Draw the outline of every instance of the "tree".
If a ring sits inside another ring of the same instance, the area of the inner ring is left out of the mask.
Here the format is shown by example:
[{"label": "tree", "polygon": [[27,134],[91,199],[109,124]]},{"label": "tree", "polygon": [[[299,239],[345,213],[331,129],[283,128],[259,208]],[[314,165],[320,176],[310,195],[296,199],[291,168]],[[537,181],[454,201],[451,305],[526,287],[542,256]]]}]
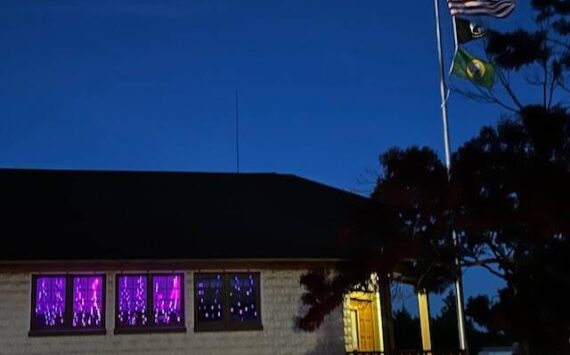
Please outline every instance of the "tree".
[{"label": "tree", "polygon": [[[319,326],[322,316],[340,304],[343,295],[352,289],[369,284],[369,274],[387,275],[395,271],[418,289],[440,292],[456,278],[453,259],[458,256],[462,267],[480,266],[504,280],[507,287],[501,291],[498,303],[482,302],[480,297],[469,304],[469,314],[482,325],[492,331],[528,344],[529,349],[539,353],[565,353],[570,332],[570,309],[567,300],[570,289],[570,184],[570,116],[562,110],[545,110],[539,107],[529,107],[515,120],[504,121],[496,127],[485,127],[477,137],[463,145],[454,156],[451,181],[447,181],[445,170],[435,153],[426,148],[392,149],[382,156],[384,173],[379,179],[369,205],[355,211],[343,237],[351,256],[332,273],[312,271],[301,279],[307,290],[302,299],[311,307],[306,316],[300,320],[300,327],[309,330]],[[452,225],[458,233],[459,245],[456,249],[450,236]],[[536,120],[544,121],[537,133],[534,129]],[[551,126],[551,130],[544,132],[544,126]],[[554,138],[564,132],[562,139]]]},{"label": "tree", "polygon": [[443,291],[456,277],[456,269],[453,265],[455,253],[449,227],[449,219],[439,218],[449,212],[448,203],[443,197],[450,195],[445,168],[435,153],[427,148],[411,148],[406,151],[393,149],[382,155],[381,162],[384,168],[384,175],[380,178],[370,201],[365,205],[358,207],[350,214],[348,223],[340,236],[342,247],[347,256],[345,261],[336,265],[334,270],[313,270],[301,277],[301,284],[305,285],[306,291],[302,296],[302,301],[309,306],[307,312],[299,321],[299,328],[310,331],[316,329],[321,323],[325,315],[341,304],[344,295],[355,289],[368,289],[375,286],[370,277],[371,273],[377,275],[380,283],[385,282],[393,271],[397,270],[415,283],[415,287],[437,291]]},{"label": "tree", "polygon": [[419,325],[419,319],[417,316],[413,316],[403,305],[400,309],[394,311],[393,316],[394,328],[395,342],[403,349],[416,349],[421,346],[421,335]]},{"label": "tree", "polygon": [[457,153],[453,170],[455,183],[461,190],[461,202],[455,214],[455,224],[461,233],[461,259],[465,265],[480,265],[505,281],[507,287],[500,292],[499,302],[493,305],[477,298],[469,306],[470,315],[490,329],[503,332],[537,350],[563,352],[562,348],[548,349],[554,344],[568,346],[570,309],[566,301],[570,286],[570,239],[570,204],[570,166],[567,161],[570,156],[570,116],[561,109],[547,110],[541,107],[531,106],[522,110],[518,121],[505,121],[495,129],[485,128],[478,137],[464,145]]},{"label": "tree", "polygon": [[[455,349],[458,347],[456,310],[455,294],[449,291],[443,300],[443,305],[439,314],[432,319],[431,324],[432,343],[435,349]],[[497,346],[506,346],[510,345],[514,342],[504,334],[495,330],[490,330],[485,327],[478,329],[474,324],[474,318],[468,317],[466,323],[466,332],[471,353],[477,354],[482,347]]]},{"label": "tree", "polygon": [[[456,306],[454,293],[449,291],[443,299],[443,305],[438,314],[431,318],[431,333],[433,348],[442,351],[457,349],[458,345],[456,313]],[[421,336],[418,316],[412,315],[403,304],[401,307],[393,312],[393,317],[395,341],[400,349],[416,349],[421,347]],[[474,324],[473,319],[469,317],[466,322],[466,331],[472,353],[477,354],[482,347],[497,346],[508,346],[512,344],[512,340],[502,333],[493,331],[489,331],[485,328],[478,329]]]},{"label": "tree", "polygon": [[570,91],[570,87],[568,82],[570,71],[570,42],[566,39],[570,32],[570,6],[567,0],[530,0],[531,4],[536,14],[534,27],[501,33],[488,28],[484,48],[489,59],[494,65],[498,84],[492,88],[486,89],[474,84],[468,88],[464,85],[455,85],[453,90],[478,102],[497,105],[511,113],[516,114],[526,107],[513,84],[516,77],[521,78],[527,88],[536,88],[535,104],[547,109],[563,106],[569,103],[564,100]]},{"label": "tree", "polygon": [[[383,283],[395,271],[418,289],[441,292],[457,277],[454,261],[457,256],[462,267],[483,267],[506,282],[495,303],[482,296],[474,299],[468,305],[469,314],[481,325],[498,334],[503,334],[520,342],[525,352],[557,354],[570,353],[570,307],[567,300],[570,289],[570,143],[570,118],[564,98],[569,91],[567,77],[570,70],[570,49],[564,36],[570,33],[570,2],[555,0],[533,0],[537,26],[534,30],[521,30],[505,33],[491,32],[486,44],[487,53],[496,67],[500,86],[493,90],[475,89],[459,91],[476,100],[496,104],[512,112],[494,127],[484,127],[476,137],[462,145],[454,155],[449,180],[445,168],[435,152],[427,148],[392,149],[382,155],[380,160],[383,170],[368,205],[354,212],[343,234],[343,241],[351,255],[332,274],[322,270],[309,273],[300,280],[307,290],[302,299],[311,307],[298,324],[309,331],[319,325],[323,315],[341,303],[342,295],[354,288],[370,285],[369,275],[375,272]],[[521,75],[529,85],[539,87],[539,102],[523,104],[515,92],[510,75]],[[457,232],[458,244],[456,248],[451,237],[452,228]]]},{"label": "tree", "polygon": [[[461,233],[461,258],[465,265],[479,265],[506,281],[506,287],[500,291],[498,301],[492,304],[485,295],[472,300],[468,306],[468,312],[480,324],[495,332],[500,332],[519,340],[527,352],[569,353],[570,321],[570,307],[566,303],[566,293],[570,291],[569,264],[570,207],[568,203],[570,196],[570,117],[567,110],[568,76],[570,69],[570,49],[567,37],[570,32],[570,2],[557,0],[532,0],[532,5],[536,13],[536,28],[502,33],[491,31],[485,49],[496,66],[500,84],[503,88],[503,99],[498,92],[488,92],[489,101],[511,109],[513,114],[494,128],[484,128],[479,136],[462,146],[456,154],[452,173],[461,199],[454,213],[454,224]],[[538,102],[523,105],[511,84],[509,75],[520,74],[529,85],[539,87]]]}]

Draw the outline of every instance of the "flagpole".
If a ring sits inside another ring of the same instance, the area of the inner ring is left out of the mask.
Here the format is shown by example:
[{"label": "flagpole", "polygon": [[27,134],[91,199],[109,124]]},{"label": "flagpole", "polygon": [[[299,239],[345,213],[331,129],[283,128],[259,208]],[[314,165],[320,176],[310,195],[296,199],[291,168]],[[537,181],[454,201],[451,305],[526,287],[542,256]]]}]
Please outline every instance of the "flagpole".
[{"label": "flagpole", "polygon": [[452,27],[454,38],[454,56],[457,52],[459,47],[458,46],[458,39],[457,28],[457,24],[455,16],[452,16]]},{"label": "flagpole", "polygon": [[[443,53],[443,48],[441,32],[441,24],[439,10],[439,4],[438,0],[434,0],[434,4],[436,21],[436,32],[437,40],[440,77],[440,86],[441,106],[443,129],[444,140],[445,158],[448,176],[450,178],[451,161],[450,144],[450,140],[447,105],[447,97],[448,91],[445,80],[446,73],[445,69]],[[455,262],[459,272],[455,282],[456,307],[457,315],[459,346],[461,351],[467,353],[467,344],[465,328],[465,321],[463,295],[463,286],[461,272],[458,259],[456,257]],[[455,51],[457,51],[458,45],[455,19],[452,20],[453,24]],[[452,236],[455,244],[457,247],[457,236],[455,230],[452,230]]]}]

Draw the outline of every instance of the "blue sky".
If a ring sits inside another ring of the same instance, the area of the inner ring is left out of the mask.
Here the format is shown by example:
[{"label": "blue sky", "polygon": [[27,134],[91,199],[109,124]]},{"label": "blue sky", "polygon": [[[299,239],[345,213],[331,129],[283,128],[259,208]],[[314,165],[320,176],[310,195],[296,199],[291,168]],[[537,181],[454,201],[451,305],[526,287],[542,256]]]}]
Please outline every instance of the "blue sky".
[{"label": "blue sky", "polygon": [[[442,153],[442,140],[433,1],[334,0],[286,1],[250,0],[136,1],[74,0],[3,0],[0,4],[0,167],[193,171],[235,171],[234,92],[239,89],[241,170],[245,172],[274,172],[295,174],[344,189],[367,194],[373,186],[378,155],[391,146],[427,145]],[[479,105],[452,94],[450,101],[451,134],[454,147],[476,134],[482,125],[495,123],[503,112],[499,107]],[[498,283],[472,271],[466,275],[466,294],[483,290],[492,291]],[[494,26],[509,27],[527,23],[531,15],[524,1],[514,15]],[[447,64],[451,58],[451,32],[447,10],[442,5]]]}]

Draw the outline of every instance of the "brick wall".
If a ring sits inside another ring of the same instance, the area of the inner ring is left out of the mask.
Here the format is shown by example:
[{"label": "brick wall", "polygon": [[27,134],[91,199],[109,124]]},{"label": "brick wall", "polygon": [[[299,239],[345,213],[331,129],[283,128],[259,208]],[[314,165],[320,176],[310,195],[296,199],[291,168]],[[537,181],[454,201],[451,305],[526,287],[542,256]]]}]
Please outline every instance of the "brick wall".
[{"label": "brick wall", "polygon": [[39,337],[28,337],[31,303],[31,275],[27,273],[0,273],[0,354],[191,354],[207,355],[212,354],[292,354],[314,355],[321,354],[331,355],[344,353],[342,310],[339,308],[328,316],[324,323],[316,332],[308,333],[295,329],[294,318],[300,313],[302,306],[299,297],[302,291],[298,281],[303,270],[261,270],[262,331],[216,332],[194,333],[193,328],[193,270],[186,270],[186,320],[187,332],[181,333],[114,335],[115,281],[114,273],[107,273],[106,335]]}]

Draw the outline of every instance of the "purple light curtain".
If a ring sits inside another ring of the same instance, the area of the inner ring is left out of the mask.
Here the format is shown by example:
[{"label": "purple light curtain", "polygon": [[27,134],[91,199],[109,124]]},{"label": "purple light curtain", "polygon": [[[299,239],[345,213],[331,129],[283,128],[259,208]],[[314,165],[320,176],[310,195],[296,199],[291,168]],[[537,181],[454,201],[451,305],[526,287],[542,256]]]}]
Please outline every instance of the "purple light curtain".
[{"label": "purple light curtain", "polygon": [[75,276],[73,279],[73,307],[72,328],[98,328],[103,326],[102,319],[104,312],[103,287],[103,276]]},{"label": "purple light curtain", "polygon": [[118,277],[118,303],[117,326],[122,327],[137,327],[146,326],[148,321],[147,316],[147,279],[146,275],[127,275]]},{"label": "purple light curtain", "polygon": [[195,285],[196,283],[196,316],[199,321],[221,321],[223,318],[222,291],[223,283],[223,279],[221,274],[215,274],[211,275],[196,275]]},{"label": "purple light curtain", "polygon": [[34,313],[36,327],[47,329],[61,327],[64,325],[65,307],[66,279],[65,277],[44,276],[36,278],[35,306]]},{"label": "purple light curtain", "polygon": [[253,274],[249,274],[245,275],[230,275],[230,288],[229,292],[230,304],[230,321],[242,322],[247,321],[255,321],[259,319],[259,316],[257,300],[257,277]]},{"label": "purple light curtain", "polygon": [[153,299],[154,325],[159,325],[178,326],[183,325],[182,310],[182,306],[181,285],[183,278],[181,274],[175,274],[171,275],[152,275]]}]

